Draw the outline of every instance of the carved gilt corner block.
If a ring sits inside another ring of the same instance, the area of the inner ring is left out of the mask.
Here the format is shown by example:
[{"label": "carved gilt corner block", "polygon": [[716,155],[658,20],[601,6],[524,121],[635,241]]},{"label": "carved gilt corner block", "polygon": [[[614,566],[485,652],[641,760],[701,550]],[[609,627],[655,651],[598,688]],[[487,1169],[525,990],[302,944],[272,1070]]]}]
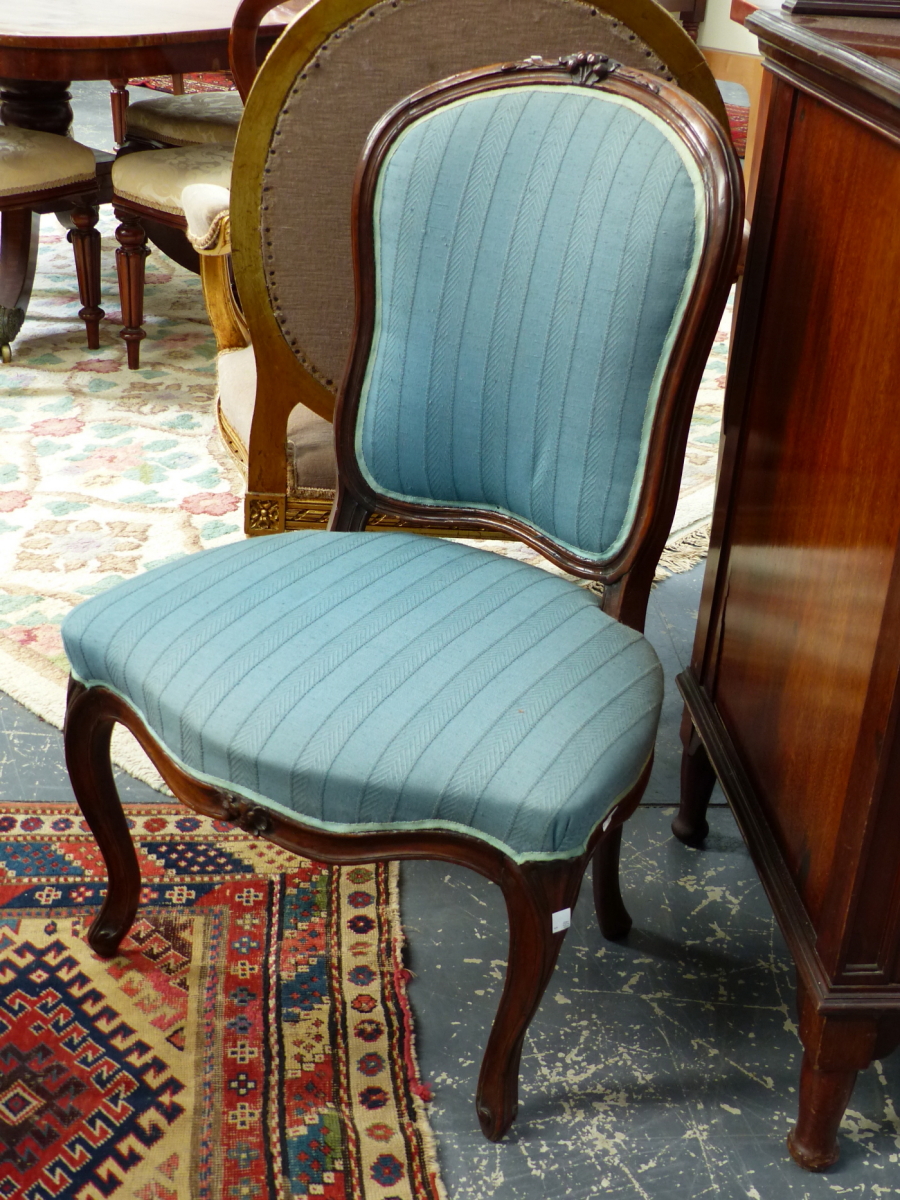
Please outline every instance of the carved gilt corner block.
[{"label": "carved gilt corner block", "polygon": [[285,531],[285,498],[283,494],[248,493],[245,498],[245,531],[250,535],[271,533]]}]

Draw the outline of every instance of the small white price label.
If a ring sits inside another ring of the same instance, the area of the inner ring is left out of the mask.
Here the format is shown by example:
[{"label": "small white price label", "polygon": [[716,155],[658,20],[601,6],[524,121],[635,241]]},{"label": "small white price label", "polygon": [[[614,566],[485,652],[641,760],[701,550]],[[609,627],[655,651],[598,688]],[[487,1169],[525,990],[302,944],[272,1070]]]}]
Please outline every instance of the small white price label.
[{"label": "small white price label", "polygon": [[571,908],[565,908],[552,913],[552,932],[557,933],[561,932],[569,928],[571,924]]}]

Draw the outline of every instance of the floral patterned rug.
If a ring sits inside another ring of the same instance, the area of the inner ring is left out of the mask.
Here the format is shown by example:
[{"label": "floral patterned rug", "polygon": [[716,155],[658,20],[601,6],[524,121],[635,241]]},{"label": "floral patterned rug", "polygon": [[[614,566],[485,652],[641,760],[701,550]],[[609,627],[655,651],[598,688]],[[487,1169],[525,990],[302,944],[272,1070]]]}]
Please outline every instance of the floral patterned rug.
[{"label": "floral patterned rug", "polygon": [[129,806],[144,886],[139,913],[117,956],[104,962],[90,951],[84,935],[105,888],[105,871],[93,837],[75,806],[16,804],[0,810],[0,1196],[21,1198],[126,1196],[146,1200],[304,1200],[440,1200],[444,1196],[421,1098],[428,1091],[416,1078],[396,890],[397,865],[330,867],[303,860],[265,841],[167,804]]},{"label": "floral patterned rug", "polygon": [[[101,349],[88,351],[80,319],[71,248],[53,217],[44,217],[35,288],[24,327],[13,347],[13,362],[0,372],[0,689],[58,727],[62,724],[67,667],[59,632],[60,621],[74,604],[144,569],[194,551],[241,538],[242,479],[218,435],[214,417],[215,343],[205,315],[199,279],[154,250],[148,261],[145,305],[147,337],[142,344],[140,370],[128,371],[120,332],[112,215],[106,210],[101,217],[103,278],[101,303],[109,315],[101,325]],[[726,317],[706,370],[691,429],[679,507],[661,573],[685,569],[703,555],[712,505],[730,314]],[[117,729],[116,760],[139,777],[158,784],[158,777],[127,734]],[[489,542],[491,549],[530,558],[518,543]]]},{"label": "floral patterned rug", "polygon": [[[43,217],[37,280],[25,324],[13,347],[13,361],[0,374],[0,689],[61,728],[67,667],[59,632],[61,618],[80,600],[159,562],[242,537],[240,513],[242,479],[214,428],[215,344],[205,315],[199,279],[154,250],[147,262],[146,330],[140,370],[128,371],[120,331],[114,259],[114,219],[107,209],[101,217],[103,278],[101,305],[107,310],[98,351],[86,349],[70,246],[53,218]],[[120,763],[150,782],[157,778],[128,735],[120,735],[116,756]]]}]

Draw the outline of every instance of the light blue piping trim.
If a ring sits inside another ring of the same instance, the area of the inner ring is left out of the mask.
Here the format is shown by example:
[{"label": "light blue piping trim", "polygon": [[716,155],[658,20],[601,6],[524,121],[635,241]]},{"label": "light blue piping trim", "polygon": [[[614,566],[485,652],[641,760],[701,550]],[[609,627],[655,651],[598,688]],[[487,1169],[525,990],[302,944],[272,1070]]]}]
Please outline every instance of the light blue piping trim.
[{"label": "light blue piping trim", "polygon": [[[649,446],[649,432],[656,412],[666,360],[678,334],[696,280],[699,262],[706,239],[708,225],[702,177],[696,164],[682,141],[663,120],[629,98],[609,93],[594,93],[597,99],[632,110],[658,129],[678,154],[694,187],[695,236],[692,260],[685,275],[685,281],[651,382],[642,430],[640,454],[635,471],[628,505],[618,534],[607,548],[594,553],[569,543],[504,507],[471,501],[437,500],[396,492],[378,483],[370,471],[363,455],[362,438],[365,411],[374,367],[374,355],[370,354],[360,396],[354,439],[354,446],[359,469],[374,492],[398,500],[438,508],[473,508],[512,517],[584,559],[602,562],[614,556],[625,542],[633,524],[643,483]],[[415,126],[410,126],[400,134],[391,147],[380,171],[373,206],[373,233],[375,254],[376,280],[380,277],[381,257],[379,226],[384,177],[393,155]],[[383,324],[381,291],[376,287],[376,306],[371,345],[375,347],[380,339]],[[561,90],[584,96],[586,88],[575,85],[534,85],[533,90],[557,93]],[[431,120],[446,110],[469,103],[478,96],[459,99],[423,117],[421,121]],[[501,88],[486,94],[491,96],[517,92],[520,88]]]},{"label": "light blue piping trim", "polygon": [[596,829],[634,786],[650,759],[652,752],[642,765],[633,783],[618,795],[594,824],[586,838],[580,846],[564,854],[550,852],[518,853],[499,839],[457,822],[447,821],[401,822],[388,823],[364,822],[349,824],[325,821],[304,815],[252,790],[200,771],[183,762],[162,741],[151,727],[145,714],[123,693],[106,680],[85,681],[70,665],[70,673],[73,679],[87,688],[101,687],[115,695],[138,716],[159,748],[185,773],[199,781],[243,797],[255,803],[276,811],[287,818],[328,833],[341,834],[353,834],[375,832],[395,832],[440,831],[455,832],[473,837],[492,846],[518,864],[541,861],[559,862],[577,858],[583,854]]}]

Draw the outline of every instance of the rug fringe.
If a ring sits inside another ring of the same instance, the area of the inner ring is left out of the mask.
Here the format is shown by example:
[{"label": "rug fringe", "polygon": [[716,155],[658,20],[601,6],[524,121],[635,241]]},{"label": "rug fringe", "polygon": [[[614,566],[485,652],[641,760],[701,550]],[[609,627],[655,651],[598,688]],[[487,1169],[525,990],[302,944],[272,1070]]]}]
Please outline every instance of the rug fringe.
[{"label": "rug fringe", "polygon": [[669,541],[664,549],[659,561],[654,578],[655,582],[663,581],[671,575],[688,571],[707,556],[709,547],[711,526],[710,522],[706,522]]}]

